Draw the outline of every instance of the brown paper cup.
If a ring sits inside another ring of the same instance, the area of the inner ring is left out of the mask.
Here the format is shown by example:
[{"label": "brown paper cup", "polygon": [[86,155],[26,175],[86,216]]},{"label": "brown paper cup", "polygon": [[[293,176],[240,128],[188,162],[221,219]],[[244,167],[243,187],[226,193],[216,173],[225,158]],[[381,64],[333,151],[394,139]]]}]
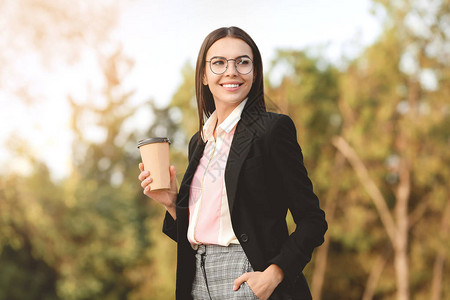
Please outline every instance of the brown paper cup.
[{"label": "brown paper cup", "polygon": [[151,190],[166,189],[170,189],[169,156],[169,148],[170,140],[167,138],[150,138],[138,141],[138,146],[144,166],[144,170],[149,171],[151,176],[153,180],[150,184]]}]

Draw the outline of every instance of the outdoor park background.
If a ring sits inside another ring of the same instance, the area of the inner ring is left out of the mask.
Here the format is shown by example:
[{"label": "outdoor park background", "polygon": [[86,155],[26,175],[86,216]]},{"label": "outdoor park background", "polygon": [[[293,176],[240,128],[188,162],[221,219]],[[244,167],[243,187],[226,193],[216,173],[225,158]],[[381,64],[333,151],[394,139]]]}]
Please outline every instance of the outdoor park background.
[{"label": "outdoor park background", "polygon": [[199,47],[206,34],[221,26],[237,25],[249,32],[259,46],[264,58],[267,102],[272,110],[289,114],[295,121],[306,164],[329,223],[325,244],[318,248],[305,270],[315,300],[328,299],[450,299],[450,19],[449,0],[299,1],[258,1],[219,3],[208,1],[131,1],[2,0],[0,7],[0,300],[31,299],[131,299],[174,299],[176,245],[160,232],[164,210],[143,195],[137,177],[140,158],[135,142],[142,137],[167,136],[172,139],[171,156],[180,183],[187,163],[186,143],[197,127],[194,91],[194,64]]}]

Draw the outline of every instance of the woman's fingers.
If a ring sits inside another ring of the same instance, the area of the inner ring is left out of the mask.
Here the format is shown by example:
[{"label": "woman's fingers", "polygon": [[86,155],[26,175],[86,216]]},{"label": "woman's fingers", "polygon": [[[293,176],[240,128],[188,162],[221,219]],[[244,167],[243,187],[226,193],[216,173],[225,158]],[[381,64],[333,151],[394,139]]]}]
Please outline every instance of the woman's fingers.
[{"label": "woman's fingers", "polygon": [[148,171],[144,171],[140,173],[138,177],[138,178],[140,181],[144,181],[150,174]]},{"label": "woman's fingers", "polygon": [[141,182],[141,187],[144,188],[144,193],[149,190],[149,184],[154,180],[150,177],[150,172],[148,171],[144,171],[144,168],[143,163],[139,163],[139,168],[141,171],[141,172],[138,177],[138,178]]},{"label": "woman's fingers", "polygon": [[141,182],[141,187],[145,189],[145,188],[149,187],[149,184],[154,180],[150,177],[147,178]]},{"label": "woman's fingers", "polygon": [[175,201],[177,194],[177,184],[175,166],[170,166],[169,170],[170,176],[170,189],[166,190],[160,190],[162,191],[157,190],[153,191],[150,186],[154,179],[150,177],[150,171],[143,171],[143,163],[139,163],[139,168],[141,172],[138,177],[141,182],[141,186],[143,189],[143,193],[147,196],[168,207],[172,207]]},{"label": "woman's fingers", "polygon": [[171,190],[175,190],[176,192],[177,187],[176,172],[175,168],[172,164],[169,168],[170,178],[170,182]]},{"label": "woman's fingers", "polygon": [[142,172],[138,175],[138,179],[141,181],[144,181],[150,174],[150,172],[148,171],[144,171],[144,168],[142,163],[139,163],[139,168],[141,171]]},{"label": "woman's fingers", "polygon": [[148,185],[144,188],[143,193],[149,197],[151,197],[148,195],[148,191],[149,192],[151,188],[150,189],[150,185]]},{"label": "woman's fingers", "polygon": [[170,175],[171,179],[176,177],[176,173],[175,168],[172,164],[169,168]]},{"label": "woman's fingers", "polygon": [[247,281],[249,277],[249,273],[245,273],[241,275],[241,276],[234,280],[234,283],[233,290],[236,291],[240,288],[241,284]]}]

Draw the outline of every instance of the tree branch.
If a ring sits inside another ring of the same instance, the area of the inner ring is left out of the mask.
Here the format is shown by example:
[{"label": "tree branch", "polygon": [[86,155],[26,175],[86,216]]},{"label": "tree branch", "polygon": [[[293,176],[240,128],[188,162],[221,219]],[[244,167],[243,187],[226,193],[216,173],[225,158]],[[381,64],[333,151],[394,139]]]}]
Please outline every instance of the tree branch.
[{"label": "tree branch", "polygon": [[393,245],[396,246],[396,226],[392,216],[388,208],[384,197],[378,187],[370,176],[366,167],[358,155],[355,151],[342,136],[337,136],[332,139],[332,143],[344,156],[349,162],[355,171],[361,183],[373,201],[386,231]]},{"label": "tree branch", "polygon": [[386,263],[392,253],[392,248],[390,245],[384,249],[384,250],[378,257],[374,263],[368,278],[365,290],[363,295],[362,300],[372,300],[374,296],[377,285],[383,271]]}]

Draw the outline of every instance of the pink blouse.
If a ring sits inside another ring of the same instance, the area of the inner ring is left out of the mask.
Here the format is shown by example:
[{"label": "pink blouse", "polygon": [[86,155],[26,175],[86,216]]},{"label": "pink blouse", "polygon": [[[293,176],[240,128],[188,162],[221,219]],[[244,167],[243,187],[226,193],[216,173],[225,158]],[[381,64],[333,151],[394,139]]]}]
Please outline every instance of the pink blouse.
[{"label": "pink blouse", "polygon": [[202,139],[206,143],[203,155],[200,161],[191,183],[189,201],[189,224],[187,237],[193,248],[196,249],[198,244],[214,244],[223,246],[227,246],[231,243],[235,244],[239,244],[232,227],[224,176],[225,169],[236,126],[240,118],[247,99],[244,99],[221,124],[217,126],[216,133],[217,139],[215,139],[213,134],[217,121],[217,115],[215,111],[205,123],[203,128]]}]

